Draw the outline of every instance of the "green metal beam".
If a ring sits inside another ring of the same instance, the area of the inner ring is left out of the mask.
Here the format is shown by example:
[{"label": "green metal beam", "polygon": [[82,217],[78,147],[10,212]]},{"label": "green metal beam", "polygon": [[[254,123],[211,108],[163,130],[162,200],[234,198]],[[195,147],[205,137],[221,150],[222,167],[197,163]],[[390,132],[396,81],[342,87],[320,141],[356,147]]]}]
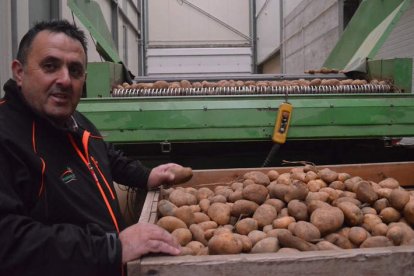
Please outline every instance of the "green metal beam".
[{"label": "green metal beam", "polygon": [[378,0],[364,0],[361,4],[344,31],[335,47],[330,54],[324,64],[324,67],[340,69],[347,71],[352,71],[358,69],[361,65],[365,63],[365,60],[374,58],[376,54],[387,38],[402,15],[408,8],[413,0],[394,0],[390,1]]},{"label": "green metal beam", "polygon": [[102,57],[107,61],[111,61],[117,63],[122,62],[119,56],[113,39],[101,10],[99,4],[92,0],[68,0],[67,4],[72,11],[79,19],[82,23],[89,31],[92,35],[96,42],[96,46],[97,50]]},{"label": "green metal beam", "polygon": [[[166,97],[82,99],[78,110],[84,113],[89,119],[93,121],[108,141],[120,143],[133,142],[190,141],[213,141],[270,140],[272,134],[278,107],[284,100],[284,96],[252,96]],[[414,136],[414,94],[347,94],[345,95],[289,95],[289,101],[294,107],[288,135],[288,139],[361,138]]]}]

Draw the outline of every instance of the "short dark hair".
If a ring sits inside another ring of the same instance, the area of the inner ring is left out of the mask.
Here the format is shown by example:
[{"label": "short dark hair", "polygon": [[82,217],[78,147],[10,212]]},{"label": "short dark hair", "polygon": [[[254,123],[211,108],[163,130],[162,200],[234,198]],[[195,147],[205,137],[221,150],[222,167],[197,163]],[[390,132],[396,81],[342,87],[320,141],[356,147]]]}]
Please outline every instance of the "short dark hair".
[{"label": "short dark hair", "polygon": [[49,31],[53,33],[63,33],[68,36],[80,42],[85,52],[87,58],[87,45],[85,33],[76,26],[72,24],[66,20],[53,20],[51,21],[42,21],[35,24],[23,37],[20,42],[18,50],[16,59],[21,63],[25,65],[27,61],[27,56],[31,46],[34,39],[38,33],[45,30]]}]

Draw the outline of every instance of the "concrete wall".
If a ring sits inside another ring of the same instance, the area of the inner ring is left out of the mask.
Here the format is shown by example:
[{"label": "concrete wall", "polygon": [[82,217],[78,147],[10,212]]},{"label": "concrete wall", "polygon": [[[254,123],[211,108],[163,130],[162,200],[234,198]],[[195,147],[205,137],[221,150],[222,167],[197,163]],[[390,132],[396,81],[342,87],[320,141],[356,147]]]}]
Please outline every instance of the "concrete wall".
[{"label": "concrete wall", "polygon": [[[309,69],[316,69],[321,67],[326,58],[337,42],[341,31],[339,21],[339,8],[337,0],[304,0],[297,4],[289,14],[285,14],[283,18],[283,29],[282,38],[283,44],[282,48],[283,72],[289,74],[300,74]],[[283,1],[284,4],[289,1]]]},{"label": "concrete wall", "polygon": [[[414,0],[412,0],[411,6],[409,8],[402,16],[397,24],[392,31],[390,35],[378,52],[374,59],[408,58],[414,58]],[[414,94],[414,71],[413,69],[412,84],[412,91]],[[414,68],[414,61],[413,66]]]}]

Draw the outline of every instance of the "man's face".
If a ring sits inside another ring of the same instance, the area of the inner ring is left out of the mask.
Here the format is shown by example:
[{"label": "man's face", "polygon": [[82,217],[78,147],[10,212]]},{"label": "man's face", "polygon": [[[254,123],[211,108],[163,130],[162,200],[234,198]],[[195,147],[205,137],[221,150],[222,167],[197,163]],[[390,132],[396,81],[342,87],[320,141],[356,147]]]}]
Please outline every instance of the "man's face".
[{"label": "man's face", "polygon": [[83,48],[80,42],[62,33],[54,33],[47,31],[41,31],[35,37],[29,50],[26,64],[22,65],[19,61],[14,60],[12,64],[12,68],[15,80],[22,90],[23,95],[29,105],[41,114],[46,116],[58,124],[62,124],[71,116],[80,100],[86,76],[86,56]]}]

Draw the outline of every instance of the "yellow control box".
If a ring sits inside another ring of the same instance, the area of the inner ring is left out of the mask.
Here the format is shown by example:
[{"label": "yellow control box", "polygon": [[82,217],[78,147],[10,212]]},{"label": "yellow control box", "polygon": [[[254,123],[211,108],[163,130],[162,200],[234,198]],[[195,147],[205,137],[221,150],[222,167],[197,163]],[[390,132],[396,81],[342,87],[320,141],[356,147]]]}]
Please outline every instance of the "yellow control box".
[{"label": "yellow control box", "polygon": [[276,119],[275,126],[272,138],[273,142],[281,144],[285,143],[289,126],[292,113],[293,107],[292,105],[286,102],[283,102],[279,107],[278,114]]}]

